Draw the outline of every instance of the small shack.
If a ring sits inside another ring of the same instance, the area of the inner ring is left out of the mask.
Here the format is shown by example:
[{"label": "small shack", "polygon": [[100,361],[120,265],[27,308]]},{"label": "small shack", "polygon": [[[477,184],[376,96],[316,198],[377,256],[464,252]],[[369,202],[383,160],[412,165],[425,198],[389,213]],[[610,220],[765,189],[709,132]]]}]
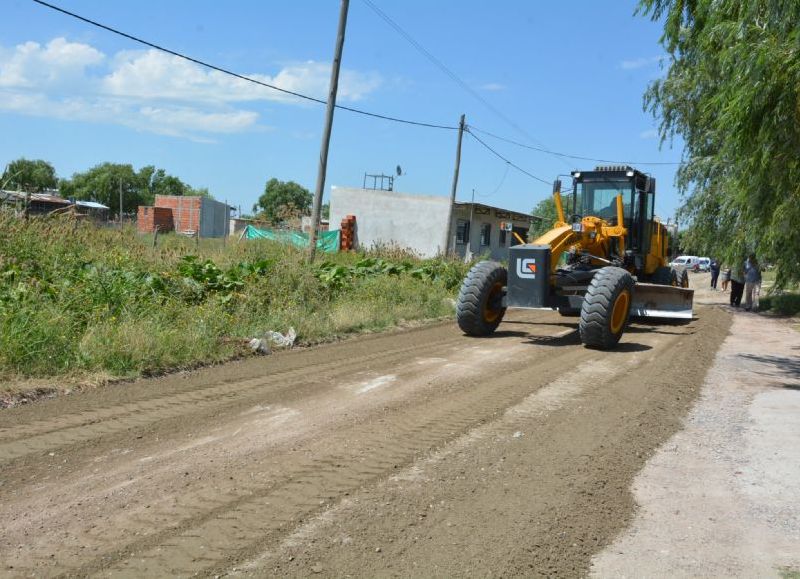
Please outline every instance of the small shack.
[{"label": "small shack", "polygon": [[142,233],[152,233],[157,225],[160,232],[175,231],[180,233],[202,237],[225,237],[228,233],[231,207],[208,197],[156,195],[154,206],[140,206],[138,210],[137,230]]}]

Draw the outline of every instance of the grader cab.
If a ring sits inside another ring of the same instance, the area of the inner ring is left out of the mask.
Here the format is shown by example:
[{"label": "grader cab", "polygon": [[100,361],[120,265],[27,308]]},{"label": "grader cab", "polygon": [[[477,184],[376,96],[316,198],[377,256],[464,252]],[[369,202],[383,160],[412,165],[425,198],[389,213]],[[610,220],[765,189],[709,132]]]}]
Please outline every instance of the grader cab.
[{"label": "grader cab", "polygon": [[557,219],[552,229],[532,242],[509,248],[508,269],[493,261],[480,262],[472,268],[462,284],[457,303],[457,322],[462,331],[471,336],[487,336],[496,330],[508,308],[554,309],[565,316],[578,316],[581,341],[588,347],[607,349],[617,344],[631,316],[688,320],[692,318],[693,290],[688,289],[688,273],[668,267],[669,236],[666,227],[654,217],[655,180],[633,168],[625,166],[610,166],[572,173],[573,186],[566,214],[561,192],[561,182],[556,180],[553,190]]}]

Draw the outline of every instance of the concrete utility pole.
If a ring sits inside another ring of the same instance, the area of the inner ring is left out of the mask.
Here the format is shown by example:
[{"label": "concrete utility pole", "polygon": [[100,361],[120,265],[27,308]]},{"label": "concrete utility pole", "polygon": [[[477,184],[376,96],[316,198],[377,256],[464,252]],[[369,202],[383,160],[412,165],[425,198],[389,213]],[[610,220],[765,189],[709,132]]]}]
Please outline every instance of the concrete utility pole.
[{"label": "concrete utility pole", "polygon": [[443,246],[445,255],[449,255],[451,252],[452,222],[453,206],[455,202],[459,175],[463,134],[465,127],[465,114],[461,114],[458,133],[457,148],[455,166],[450,199],[447,215],[447,221],[445,237]]},{"label": "concrete utility pole", "polygon": [[349,0],[341,0],[338,30],[332,67],[324,129],[322,139],[317,179],[312,208],[311,230],[309,237],[309,262],[313,262],[315,257],[318,232],[320,225],[320,215],[326,176],[328,152],[337,95],[339,74],[344,42],[349,3]]}]

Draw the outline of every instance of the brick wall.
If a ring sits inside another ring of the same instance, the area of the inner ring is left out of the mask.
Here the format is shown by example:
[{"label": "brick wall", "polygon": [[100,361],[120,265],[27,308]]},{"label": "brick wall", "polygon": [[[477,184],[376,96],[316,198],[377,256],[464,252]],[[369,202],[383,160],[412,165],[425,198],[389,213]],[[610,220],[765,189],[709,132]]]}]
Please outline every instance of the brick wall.
[{"label": "brick wall", "polygon": [[160,232],[174,231],[174,224],[172,208],[147,206],[139,206],[137,220],[137,228],[140,233],[152,233],[157,225]]},{"label": "brick wall", "polygon": [[176,196],[156,195],[155,202],[156,208],[171,208],[175,231],[182,232],[197,232],[200,228],[200,219],[201,215],[202,199],[196,196]]}]

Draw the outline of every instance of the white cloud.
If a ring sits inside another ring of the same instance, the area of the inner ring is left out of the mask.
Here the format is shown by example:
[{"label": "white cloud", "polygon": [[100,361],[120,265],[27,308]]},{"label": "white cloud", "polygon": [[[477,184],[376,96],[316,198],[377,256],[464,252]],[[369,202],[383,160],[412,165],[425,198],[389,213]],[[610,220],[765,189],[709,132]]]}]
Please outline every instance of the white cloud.
[{"label": "white cloud", "polygon": [[482,90],[494,92],[506,90],[507,87],[505,85],[498,83],[488,83],[478,87]]},{"label": "white cloud", "polygon": [[648,67],[659,63],[667,57],[661,54],[661,56],[649,57],[643,57],[622,61],[619,66],[625,70],[633,70]]},{"label": "white cloud", "polygon": [[654,139],[658,138],[659,134],[657,130],[655,129],[650,129],[648,130],[642,131],[638,136],[642,139]]},{"label": "white cloud", "polygon": [[[259,128],[259,113],[239,108],[246,102],[272,101],[288,103],[306,102],[295,97],[213,70],[208,70],[178,57],[153,50],[120,52],[109,58],[89,45],[56,38],[44,46],[31,41],[8,50],[0,46],[0,111],[55,118],[118,124],[156,133],[199,138],[199,134],[235,133]],[[289,90],[326,100],[331,65],[310,61],[284,67],[274,75],[252,74],[251,78]],[[378,89],[383,81],[378,73],[364,73],[346,69],[341,71],[338,98],[342,101],[358,101]]]}]

